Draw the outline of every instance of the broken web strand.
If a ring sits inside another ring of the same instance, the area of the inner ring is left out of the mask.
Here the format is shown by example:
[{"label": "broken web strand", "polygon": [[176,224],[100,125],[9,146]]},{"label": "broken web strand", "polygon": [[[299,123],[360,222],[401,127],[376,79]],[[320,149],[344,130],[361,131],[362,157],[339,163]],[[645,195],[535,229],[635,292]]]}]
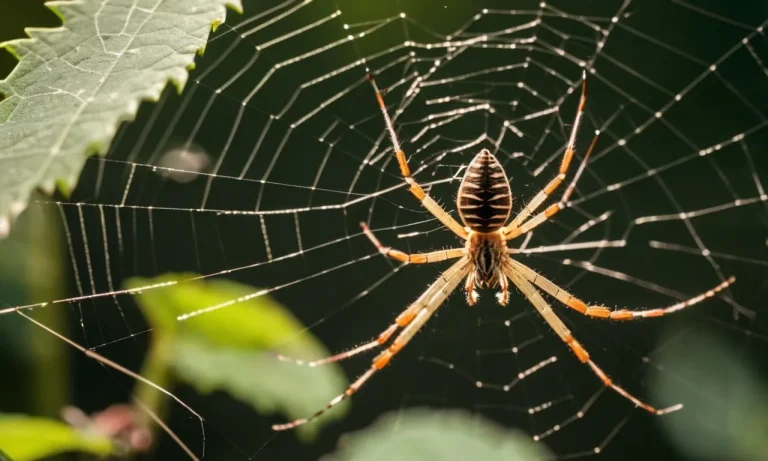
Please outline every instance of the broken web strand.
[{"label": "broken web strand", "polygon": [[[541,134],[526,128],[526,122],[549,119],[551,126],[561,127],[567,123],[567,116],[560,117],[559,106],[565,93],[544,95],[531,76],[523,76],[517,87],[521,94],[556,102],[553,107],[536,110],[524,98],[512,106],[512,115],[502,121],[496,108],[501,102],[463,95],[452,85],[519,69],[528,72],[537,67],[568,83],[564,73],[535,58],[540,53],[551,53],[576,66],[592,69],[590,79],[598,79],[626,98],[628,104],[645,109],[651,118],[637,126],[640,131],[624,136],[615,136],[611,129],[607,134],[618,141],[596,153],[593,163],[614,151],[630,153],[639,159],[643,152],[626,152],[633,144],[633,139],[654,123],[670,124],[663,115],[659,119],[650,108],[616,85],[617,79],[608,78],[593,69],[600,57],[610,57],[603,49],[616,33],[628,30],[622,20],[632,3],[624,2],[613,16],[593,17],[570,15],[567,10],[543,3],[531,10],[483,10],[465,24],[465,33],[459,30],[449,36],[436,34],[434,42],[430,43],[404,35],[402,44],[355,61],[330,73],[308,80],[303,76],[290,75],[297,84],[296,101],[307,93],[323,91],[321,84],[349,72],[362,70],[364,62],[386,59],[387,63],[376,68],[381,72],[401,66],[417,67],[419,63],[437,61],[428,54],[437,50],[445,50],[439,61],[419,74],[420,78],[403,71],[402,78],[387,82],[393,119],[408,127],[405,142],[415,144],[408,149],[416,158],[429,159],[426,163],[413,165],[414,174],[427,188],[455,184],[453,177],[429,176],[441,164],[460,163],[458,155],[477,149],[484,143],[492,142],[511,161],[515,153],[508,148],[509,141],[533,136],[535,143],[529,156],[534,173],[548,171],[549,160],[542,161],[540,156],[549,152],[543,147],[550,140],[563,138],[562,128]],[[362,183],[362,173],[376,167],[384,177],[394,177],[385,168],[391,164],[380,160],[391,156],[381,152],[386,138],[371,138],[366,150],[344,148],[339,140],[360,133],[362,127],[375,119],[375,109],[370,110],[371,116],[350,122],[337,118],[328,121],[323,132],[316,138],[326,158],[333,159],[344,156],[359,163],[360,175],[346,184],[340,184],[322,191],[318,181],[311,183],[286,183],[271,179],[273,169],[287,160],[288,146],[271,152],[258,143],[258,139],[266,138],[275,130],[284,129],[286,140],[309,137],[300,127],[318,118],[327,117],[332,102],[350,97],[363,79],[360,73],[358,81],[337,92],[328,93],[322,103],[288,121],[290,105],[296,107],[297,102],[286,102],[283,109],[272,114],[271,123],[262,127],[247,162],[236,174],[225,174],[221,169],[234,150],[228,142],[221,145],[213,172],[158,167],[155,162],[181,123],[181,116],[189,112],[191,106],[184,105],[173,110],[179,116],[165,131],[149,159],[138,162],[136,155],[126,163],[109,160],[97,160],[104,168],[130,172],[131,180],[126,182],[120,205],[102,203],[78,205],[78,211],[97,205],[99,211],[114,208],[114,221],[105,220],[98,226],[113,226],[118,237],[122,236],[124,221],[120,221],[120,210],[131,209],[134,216],[145,215],[152,246],[159,231],[152,223],[152,218],[165,215],[189,214],[193,227],[197,216],[249,216],[257,221],[261,230],[260,239],[268,254],[267,260],[218,271],[199,265],[206,276],[213,277],[251,270],[282,261],[310,256],[321,248],[346,246],[350,241],[362,237],[360,233],[339,232],[339,237],[314,246],[304,241],[300,230],[301,216],[347,210],[363,203],[374,217],[377,209],[392,203],[386,200],[402,192],[402,186],[385,187],[374,192],[355,192],[355,186]],[[522,250],[536,255],[586,249],[595,250],[588,263],[563,259],[561,263],[582,269],[582,273],[601,273],[656,292],[675,294],[658,285],[646,283],[638,278],[598,266],[599,252],[611,248],[620,249],[633,244],[629,234],[634,227],[662,220],[685,220],[695,234],[696,230],[692,220],[708,213],[717,213],[765,202],[764,193],[757,192],[755,197],[723,202],[722,206],[704,210],[683,211],[676,215],[640,216],[629,225],[624,239],[611,240],[607,233],[602,241],[579,241],[578,237],[594,226],[608,226],[612,216],[603,214],[593,218],[579,220],[566,240],[543,245],[539,233],[535,239],[524,241]],[[246,45],[258,51],[241,68],[245,72],[233,75],[231,84],[209,85],[207,79],[230,55],[223,57],[191,83],[191,88],[184,96],[184,101],[207,91],[211,93],[198,115],[191,134],[186,135],[183,145],[190,146],[215,111],[216,102],[228,97],[227,93],[234,81],[246,79],[246,70],[265,61],[254,45],[267,45],[266,50],[280,43],[294,39],[301,35],[279,35],[269,40],[250,43],[254,28],[261,27],[252,22],[242,27],[245,38],[239,38],[233,48]],[[134,180],[142,175],[145,179],[154,171],[182,172],[204,177],[208,186],[197,207],[166,207],[153,205],[151,196],[148,202],[143,184],[136,190]],[[640,163],[644,173],[618,182],[607,182],[607,186],[583,194],[577,193],[572,201],[574,205],[586,204],[604,194],[621,194],[621,189],[647,178],[658,180],[663,172],[681,168],[698,157],[714,155],[726,145],[716,144],[689,155],[673,156],[669,164],[653,167]],[[209,205],[210,190],[217,184],[231,181],[241,183],[253,182],[261,196],[254,210],[215,208]],[[512,50],[517,48],[526,51],[518,63],[485,69],[460,69],[453,65],[451,81],[438,74],[451,66],[452,60],[478,49]],[[565,45],[576,38],[555,28],[558,44],[546,35],[554,27],[547,22],[558,18],[566,18],[598,33],[602,40],[594,39],[594,52],[578,58]],[[294,216],[297,240],[295,251],[287,252],[270,251],[273,223],[279,216],[288,214]],[[237,101],[244,107],[251,109],[257,106],[256,102],[270,80],[287,75],[293,63],[301,63],[307,53],[297,53],[291,58],[272,64],[267,75],[252,85],[252,96]],[[287,207],[270,209],[262,192],[285,187],[310,192],[307,206],[301,208]],[[488,132],[466,139],[452,139],[445,130],[479,112],[498,124],[490,124]],[[353,266],[368,258],[364,256],[342,264],[332,264],[308,277],[298,277],[273,286],[269,290],[252,293],[252,297],[290,288],[312,279],[331,275],[337,270]],[[348,30],[356,32],[360,30],[380,36],[393,34],[386,26],[401,22],[409,28],[418,28],[418,23],[409,17],[394,16],[366,24],[350,24]],[[312,2],[283,2],[260,18],[260,25],[272,21],[276,24],[294,17]],[[410,110],[423,100],[428,89],[441,91],[444,96],[436,99],[431,119],[407,120]],[[485,19],[494,16],[514,19],[523,18],[521,24],[485,33],[472,32]],[[389,227],[408,234],[407,239],[415,239],[426,231],[413,231],[405,226],[417,216],[418,208],[405,205],[401,209],[407,221]],[[308,31],[344,20],[330,8],[327,13],[316,16],[306,24]],[[759,52],[752,44],[760,38],[754,26],[747,26],[744,33],[749,34],[743,49],[753,50],[757,65],[764,69]],[[102,286],[85,272],[76,276],[77,282],[89,283],[93,294],[103,294],[112,291],[108,284]],[[311,205],[314,192],[327,192],[340,197],[333,205]],[[759,120],[751,129],[734,135],[740,144],[764,130],[765,124]],[[664,114],[686,95],[700,86],[702,79],[694,79],[680,98],[670,98],[670,105],[659,112]],[[101,242],[94,236],[83,232],[72,237],[82,239],[85,248],[97,249]],[[249,128],[238,117],[227,136],[228,140]],[[252,170],[257,159],[270,155],[271,162],[267,169]],[[341,311],[333,311],[321,316],[319,322],[337,318]],[[341,36],[337,46],[341,47],[358,39],[353,34],[354,40]],[[460,109],[444,109],[445,104],[462,104]],[[728,60],[730,54],[717,59],[717,67]],[[73,204],[59,203],[60,209],[70,209]],[[520,364],[517,369],[528,370],[532,364]],[[452,144],[450,150],[440,146],[447,141]],[[212,308],[224,308],[243,299]],[[323,178],[321,167],[314,178]],[[515,166],[514,162],[507,161],[505,167]],[[324,49],[324,44],[308,52]],[[196,314],[201,315],[214,309],[207,309]],[[406,89],[405,94],[398,93],[398,89]],[[756,167],[749,170],[756,175]],[[674,201],[674,193],[667,196]],[[130,232],[135,240],[137,232]],[[635,70],[632,75],[643,74]]]}]

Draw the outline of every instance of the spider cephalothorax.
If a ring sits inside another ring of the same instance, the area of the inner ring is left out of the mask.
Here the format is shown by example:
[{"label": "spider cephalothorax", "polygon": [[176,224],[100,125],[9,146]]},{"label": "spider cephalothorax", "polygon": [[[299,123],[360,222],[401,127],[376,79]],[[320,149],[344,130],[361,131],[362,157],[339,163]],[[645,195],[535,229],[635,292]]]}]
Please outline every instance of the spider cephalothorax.
[{"label": "spider cephalothorax", "polygon": [[659,409],[645,403],[614,383],[592,359],[586,349],[577,340],[542,295],[542,291],[565,306],[587,316],[615,320],[627,320],[661,316],[686,308],[714,295],[734,282],[733,276],[699,295],[664,308],[637,310],[620,309],[612,310],[604,306],[588,304],[559,287],[553,282],[510,256],[520,250],[508,249],[507,242],[534,229],[565,208],[579,176],[597,140],[597,135],[585,154],[578,172],[558,203],[538,210],[563,182],[574,154],[576,136],[586,100],[586,80],[582,85],[581,98],[569,140],[557,175],[507,224],[511,212],[512,196],[505,172],[493,154],[484,149],[468,165],[458,193],[457,206],[464,227],[430,197],[411,175],[406,156],[401,147],[381,94],[371,76],[369,76],[388,130],[397,162],[409,190],[438,221],[466,242],[465,247],[411,254],[382,245],[365,223],[361,223],[364,233],[382,254],[407,264],[434,263],[451,259],[459,259],[449,268],[412,303],[375,339],[342,353],[307,363],[311,366],[342,360],[372,349],[381,349],[369,368],[342,393],[331,400],[326,407],[308,417],[273,426],[274,430],[285,430],[307,423],[359,390],[372,376],[385,367],[396,354],[405,347],[462,281],[466,279],[467,302],[472,305],[478,300],[474,287],[499,286],[498,302],[503,305],[508,302],[509,280],[533,306],[554,332],[572,351],[578,360],[588,366],[604,384],[637,406],[658,415],[681,409],[681,404]]},{"label": "spider cephalothorax", "polygon": [[501,291],[496,295],[500,305],[506,305],[508,300],[508,281],[503,272],[503,264],[508,257],[506,241],[499,231],[484,233],[470,231],[466,244],[467,256],[474,269],[467,277],[465,286],[468,305],[474,305],[477,301],[478,295],[474,288],[483,288],[501,286]]}]

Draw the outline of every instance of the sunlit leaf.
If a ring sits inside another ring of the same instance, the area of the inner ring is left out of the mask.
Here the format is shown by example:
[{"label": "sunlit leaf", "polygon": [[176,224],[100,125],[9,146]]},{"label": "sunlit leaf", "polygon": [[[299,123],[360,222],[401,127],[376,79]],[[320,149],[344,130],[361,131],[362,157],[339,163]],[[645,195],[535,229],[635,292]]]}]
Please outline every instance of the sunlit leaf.
[{"label": "sunlit leaf", "polygon": [[7,97],[0,104],[0,217],[0,236],[8,233],[11,219],[23,210],[32,191],[38,186],[51,193],[57,183],[65,192],[74,185],[89,154],[105,152],[120,122],[134,118],[141,100],[156,100],[169,80],[180,89],[184,86],[196,52],[204,48],[211,28],[225,19],[225,3],[240,9],[240,0],[172,0],[160,1],[82,0],[46,3],[64,22],[62,27],[46,29],[26,29],[31,38],[15,40],[0,44],[21,60],[13,72],[0,83],[0,92]]},{"label": "sunlit leaf", "polygon": [[[109,455],[113,450],[113,445],[109,439],[95,434],[84,434],[64,423],[53,419],[33,417],[21,415],[6,415],[0,414],[0,447],[15,461],[31,461],[66,452],[82,452],[100,456]],[[0,452],[0,461],[4,458]]]},{"label": "sunlit leaf", "polygon": [[[276,353],[307,359],[327,356],[328,352],[319,341],[306,332],[302,324],[285,308],[265,294],[254,296],[260,289],[224,280],[195,278],[195,274],[167,274],[153,279],[133,278],[125,284],[131,289],[167,283],[163,288],[148,289],[137,294],[136,299],[153,329],[154,343],[169,345],[170,353],[156,354],[157,358],[170,355],[170,366],[179,378],[189,383],[201,393],[223,390],[265,414],[280,413],[290,420],[314,413],[345,388],[346,380],[340,367],[334,364],[312,368],[278,360]],[[322,424],[341,416],[346,406],[346,401],[317,422],[298,428],[304,437],[312,436]],[[216,306],[221,307],[178,321],[177,317]]]},{"label": "sunlit leaf", "polygon": [[385,415],[367,429],[344,436],[339,443],[340,449],[335,453],[326,457],[322,461],[461,461],[472,460],[495,461],[532,461],[551,457],[544,445],[535,442],[527,435],[515,430],[506,429],[478,416],[459,411],[435,411],[424,409],[413,409]]},{"label": "sunlit leaf", "polygon": [[768,449],[768,383],[761,382],[747,358],[722,338],[713,333],[697,328],[683,334],[670,332],[661,342],[664,346],[653,360],[662,371],[652,374],[651,386],[655,399],[664,402],[683,402],[684,409],[659,419],[675,445],[692,459],[747,461],[765,459]]}]

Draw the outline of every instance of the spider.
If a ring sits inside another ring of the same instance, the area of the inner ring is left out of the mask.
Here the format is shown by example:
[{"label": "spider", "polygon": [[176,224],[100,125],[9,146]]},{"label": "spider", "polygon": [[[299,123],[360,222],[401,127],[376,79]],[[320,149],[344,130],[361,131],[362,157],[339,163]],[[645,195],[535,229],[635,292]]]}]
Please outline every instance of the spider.
[{"label": "spider", "polygon": [[[464,247],[424,253],[410,254],[382,245],[365,223],[360,223],[364,233],[383,255],[408,264],[422,264],[457,259],[420,297],[396,317],[395,321],[375,339],[356,348],[307,364],[313,366],[342,360],[371,349],[383,348],[396,332],[401,330],[391,343],[373,359],[371,367],[322,409],[308,417],[272,426],[277,431],[294,428],[313,420],[356,392],[373,376],[387,365],[398,352],[402,350],[464,279],[467,304],[474,305],[478,299],[476,288],[498,287],[497,300],[501,306],[509,302],[509,280],[522,293],[581,363],[588,365],[603,384],[650,413],[661,415],[683,408],[681,404],[658,409],[640,400],[618,385],[592,360],[589,353],[575,338],[542,295],[541,290],[569,308],[587,316],[601,319],[624,320],[661,316],[684,309],[713,296],[736,280],[732,277],[703,293],[665,308],[634,310],[623,309],[613,310],[601,305],[589,305],[510,256],[518,251],[507,246],[508,241],[529,232],[565,208],[575,184],[568,187],[560,201],[535,214],[537,210],[563,182],[574,154],[575,142],[587,97],[585,72],[582,77],[581,96],[571,133],[557,175],[508,223],[512,206],[512,194],[504,169],[494,155],[486,149],[482,149],[467,167],[458,191],[457,204],[461,225],[424,191],[412,176],[380,91],[371,75],[367,76],[375,92],[401,173],[411,192],[436,219],[466,242]],[[583,168],[596,142],[596,136],[581,162]]]}]

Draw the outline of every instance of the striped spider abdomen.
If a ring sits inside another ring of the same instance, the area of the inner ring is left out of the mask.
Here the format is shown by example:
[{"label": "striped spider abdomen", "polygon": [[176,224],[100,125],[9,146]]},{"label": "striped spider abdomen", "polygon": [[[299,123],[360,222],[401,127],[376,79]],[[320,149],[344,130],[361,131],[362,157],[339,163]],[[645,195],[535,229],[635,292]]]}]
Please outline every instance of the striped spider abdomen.
[{"label": "striped spider abdomen", "polygon": [[457,202],[458,211],[463,223],[473,231],[480,233],[487,233],[495,231],[503,227],[510,215],[512,203],[511,190],[505,173],[502,166],[493,154],[486,149],[482,149],[474,158],[467,168],[458,191]]}]

